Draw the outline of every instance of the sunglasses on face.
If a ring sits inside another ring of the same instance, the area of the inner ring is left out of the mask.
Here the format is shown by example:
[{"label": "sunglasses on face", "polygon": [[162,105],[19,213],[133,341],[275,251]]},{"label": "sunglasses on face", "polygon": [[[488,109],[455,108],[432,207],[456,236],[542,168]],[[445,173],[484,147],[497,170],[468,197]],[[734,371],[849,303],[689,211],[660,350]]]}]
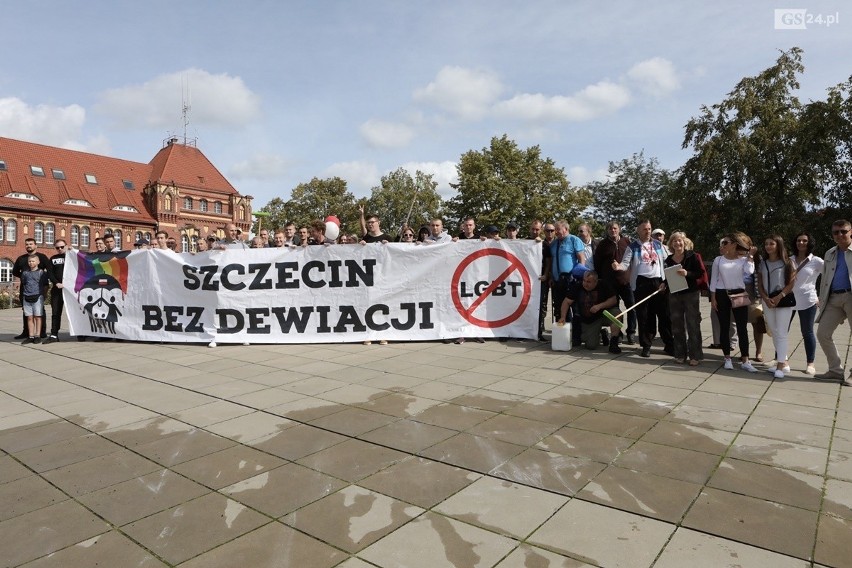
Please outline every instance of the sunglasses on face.
[{"label": "sunglasses on face", "polygon": [[405,234],[404,233],[403,238],[414,238],[414,235],[412,234]]},{"label": "sunglasses on face", "polygon": [[553,232],[556,230],[552,228],[547,228],[543,230],[546,232]]},{"label": "sunglasses on face", "polygon": [[832,231],[833,236],[841,235],[845,235],[844,236],[848,233],[849,233],[849,229],[837,229]]},{"label": "sunglasses on face", "polygon": [[65,246],[57,246],[56,245],[55,250],[61,250],[65,249]]}]

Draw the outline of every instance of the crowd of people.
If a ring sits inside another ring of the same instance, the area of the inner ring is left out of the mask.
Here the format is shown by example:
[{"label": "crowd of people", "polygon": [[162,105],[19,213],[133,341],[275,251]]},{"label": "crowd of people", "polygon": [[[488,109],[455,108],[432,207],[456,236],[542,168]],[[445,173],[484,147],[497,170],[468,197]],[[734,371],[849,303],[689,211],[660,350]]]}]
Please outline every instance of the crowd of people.
[{"label": "crowd of people", "polygon": [[[635,239],[624,235],[618,222],[607,223],[604,235],[596,239],[589,224],[581,224],[573,235],[566,220],[545,223],[533,220],[526,237],[542,244],[541,293],[539,300],[538,339],[544,341],[546,313],[551,310],[557,326],[571,322],[572,346],[596,349],[603,344],[611,353],[621,353],[620,344],[639,344],[641,357],[649,357],[657,334],[663,342],[663,351],[679,363],[696,367],[703,361],[700,298],[710,297],[713,338],[710,348],[722,349],[724,369],[734,369],[732,353],[738,349],[740,369],[750,373],[758,372],[752,361],[763,362],[763,335],[771,335],[775,356],[770,370],[778,380],[790,371],[788,331],[797,313],[806,355],[805,374],[852,385],[852,375],[847,377],[833,337],[837,328],[852,317],[852,225],[845,218],[832,223],[831,232],[835,245],[820,257],[814,254],[814,237],[805,231],[794,236],[789,249],[782,235],[772,234],[756,244],[743,232],[728,233],[719,240],[719,250],[708,271],[701,255],[684,232],[666,233],[646,219],[637,226]],[[461,220],[456,236],[451,236],[439,218],[417,229],[403,224],[396,239],[382,229],[379,215],[367,215],[360,209],[360,235],[329,231],[329,223],[318,219],[301,228],[292,223],[273,231],[263,229],[247,242],[235,224],[225,226],[226,237],[197,240],[195,253],[209,250],[398,242],[425,245],[469,239],[519,239],[519,225],[510,222],[502,229],[492,225],[479,232],[472,216]],[[47,330],[44,305],[49,286],[61,291],[67,242],[58,238],[51,258],[37,251],[34,239],[25,240],[26,252],[15,261],[13,275],[20,279],[20,300],[23,307],[23,332],[15,338],[30,343],[58,341],[63,305],[61,293],[50,293],[52,321]],[[155,248],[176,251],[176,240],[163,231],[157,231],[153,244],[141,239],[135,248]],[[120,251],[112,234],[94,240],[97,252]],[[828,371],[816,376],[816,341],[825,354]],[[749,324],[756,353],[750,358]]]}]

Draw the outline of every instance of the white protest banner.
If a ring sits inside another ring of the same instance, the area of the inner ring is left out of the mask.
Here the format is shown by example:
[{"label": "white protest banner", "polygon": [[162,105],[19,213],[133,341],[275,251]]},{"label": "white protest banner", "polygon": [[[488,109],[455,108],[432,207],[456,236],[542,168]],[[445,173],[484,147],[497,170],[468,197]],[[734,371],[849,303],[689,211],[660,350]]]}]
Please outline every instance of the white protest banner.
[{"label": "white protest banner", "polygon": [[71,334],[145,341],[241,343],[304,343],[359,342],[367,340],[429,340],[460,337],[496,337],[535,338],[537,333],[541,258],[541,243],[517,240],[488,240],[426,245],[399,244],[345,245],[210,251],[194,254],[157,250],[140,250],[116,253],[85,253],[74,251],[67,253],[63,290]]}]

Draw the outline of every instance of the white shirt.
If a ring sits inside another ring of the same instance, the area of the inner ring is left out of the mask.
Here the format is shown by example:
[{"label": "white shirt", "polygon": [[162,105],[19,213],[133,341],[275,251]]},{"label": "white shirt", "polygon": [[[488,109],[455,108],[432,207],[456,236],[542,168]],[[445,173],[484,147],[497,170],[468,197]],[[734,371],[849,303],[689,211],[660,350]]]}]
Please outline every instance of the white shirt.
[{"label": "white shirt", "polygon": [[817,304],[818,296],[815,285],[818,278],[822,272],[824,263],[823,259],[812,254],[811,253],[801,265],[797,265],[795,257],[790,257],[793,264],[797,271],[796,278],[793,287],[793,291],[796,301],[795,310],[805,310]]},{"label": "white shirt", "polygon": [[732,260],[722,256],[718,256],[714,261],[709,288],[712,293],[718,289],[727,290],[745,289],[745,277],[754,273],[754,263],[747,257],[739,257]]}]

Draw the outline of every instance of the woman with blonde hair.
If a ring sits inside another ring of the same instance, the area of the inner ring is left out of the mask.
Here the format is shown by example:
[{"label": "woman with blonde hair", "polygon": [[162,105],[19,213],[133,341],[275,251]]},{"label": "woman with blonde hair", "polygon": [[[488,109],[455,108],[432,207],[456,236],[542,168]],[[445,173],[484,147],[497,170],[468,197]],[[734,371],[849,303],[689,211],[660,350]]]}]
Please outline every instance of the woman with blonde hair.
[{"label": "woman with blonde hair", "polygon": [[701,255],[694,251],[692,242],[683,232],[675,231],[669,238],[667,245],[671,253],[663,262],[666,267],[680,266],[676,273],[686,278],[687,288],[676,292],[670,292],[668,298],[675,359],[680,363],[685,363],[688,357],[690,366],[697,366],[703,358],[702,339],[700,325],[701,320],[700,305],[700,288],[707,285],[707,274]]},{"label": "woman with blonde hair", "polygon": [[740,236],[731,233],[724,236],[720,242],[720,254],[714,260],[709,287],[711,294],[712,309],[716,311],[720,323],[721,345],[725,359],[724,369],[732,369],[730,337],[730,322],[732,314],[736,324],[740,351],[741,369],[753,373],[758,372],[749,361],[748,308],[751,302],[746,291],[745,279],[754,273],[754,264],[750,254],[750,245]]},{"label": "woman with blonde hair", "polygon": [[796,272],[788,256],[783,238],[776,233],[766,238],[762,249],[756,259],[757,283],[758,291],[764,307],[764,316],[771,334],[776,353],[776,369],[773,376],[777,379],[783,378],[787,358],[788,338],[788,330],[796,301],[793,289]]}]

